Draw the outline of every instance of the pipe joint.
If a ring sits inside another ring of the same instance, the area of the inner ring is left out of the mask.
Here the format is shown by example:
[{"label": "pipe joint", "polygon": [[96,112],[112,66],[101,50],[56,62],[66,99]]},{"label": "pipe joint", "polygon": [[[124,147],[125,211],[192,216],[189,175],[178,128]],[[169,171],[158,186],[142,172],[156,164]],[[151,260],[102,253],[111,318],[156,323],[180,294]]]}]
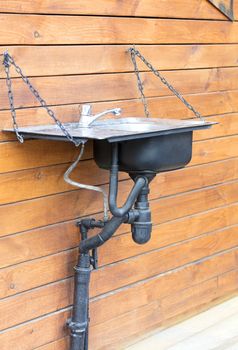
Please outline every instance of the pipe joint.
[{"label": "pipe joint", "polygon": [[79,336],[81,337],[86,331],[88,324],[88,322],[78,323],[80,322],[73,322],[72,319],[68,319],[66,324],[67,326],[70,330],[71,336],[75,337]]}]

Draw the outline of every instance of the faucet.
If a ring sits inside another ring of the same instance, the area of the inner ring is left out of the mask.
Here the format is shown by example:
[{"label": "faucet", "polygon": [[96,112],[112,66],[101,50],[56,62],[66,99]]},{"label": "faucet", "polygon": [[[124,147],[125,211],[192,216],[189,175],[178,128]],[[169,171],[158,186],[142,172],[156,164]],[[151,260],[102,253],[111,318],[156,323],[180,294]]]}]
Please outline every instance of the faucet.
[{"label": "faucet", "polygon": [[92,106],[88,104],[83,104],[82,106],[81,113],[79,121],[79,125],[85,127],[90,127],[93,123],[94,121],[103,116],[111,113],[115,115],[115,116],[119,116],[121,113],[121,108],[119,108],[109,109],[95,115],[92,115]]}]

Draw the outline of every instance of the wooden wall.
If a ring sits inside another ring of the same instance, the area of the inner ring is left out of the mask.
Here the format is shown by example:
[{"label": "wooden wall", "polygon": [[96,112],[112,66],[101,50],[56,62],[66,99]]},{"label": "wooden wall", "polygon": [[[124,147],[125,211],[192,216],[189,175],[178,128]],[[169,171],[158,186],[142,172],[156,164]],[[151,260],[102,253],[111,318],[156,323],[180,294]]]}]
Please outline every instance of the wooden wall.
[{"label": "wooden wall", "polygon": [[[208,120],[215,120],[220,123],[209,131],[197,132],[194,141],[193,160],[187,168],[174,172],[161,174],[154,180],[150,197],[154,226],[151,242],[141,247],[132,242],[128,226],[122,227],[111,241],[100,249],[100,269],[93,273],[91,288],[91,313],[90,350],[121,349],[128,343],[156,328],[167,326],[232,296],[238,289],[238,26],[237,22],[232,23],[206,0],[138,0],[54,1],[0,0],[0,37],[1,51],[8,49],[63,122],[77,120],[79,112],[78,105],[84,102],[91,102],[95,112],[111,107],[122,107],[125,115],[143,115],[131,63],[126,50],[133,42],[141,50]],[[0,154],[0,298],[0,350],[66,350],[68,341],[65,321],[69,317],[72,300],[72,268],[75,262],[79,237],[75,222],[77,218],[89,215],[101,216],[101,198],[93,193],[73,188],[64,183],[62,175],[78,152],[71,144],[34,140],[19,144],[14,137],[1,133]],[[186,118],[192,116],[174,96],[140,65],[151,112],[154,116],[178,118]],[[13,71],[14,90],[18,119],[21,125],[48,123],[48,118]],[[108,173],[98,169],[93,162],[91,146],[89,144],[83,162],[74,177],[86,183],[108,185]],[[0,91],[0,129],[11,125],[3,68],[1,68]],[[125,198],[132,183],[123,174],[120,185],[121,201]]]}]

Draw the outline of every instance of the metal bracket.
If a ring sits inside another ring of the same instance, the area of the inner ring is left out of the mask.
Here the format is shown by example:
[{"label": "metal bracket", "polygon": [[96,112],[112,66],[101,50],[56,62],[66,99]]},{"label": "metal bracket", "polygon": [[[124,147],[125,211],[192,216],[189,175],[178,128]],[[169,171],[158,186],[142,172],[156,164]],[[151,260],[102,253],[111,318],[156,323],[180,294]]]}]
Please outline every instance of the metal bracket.
[{"label": "metal bracket", "polygon": [[96,248],[92,250],[92,255],[90,257],[90,263],[95,270],[98,269],[98,259],[97,248]]},{"label": "metal bracket", "polygon": [[214,6],[227,17],[228,17],[229,20],[234,21],[234,11],[233,0],[207,0]]}]

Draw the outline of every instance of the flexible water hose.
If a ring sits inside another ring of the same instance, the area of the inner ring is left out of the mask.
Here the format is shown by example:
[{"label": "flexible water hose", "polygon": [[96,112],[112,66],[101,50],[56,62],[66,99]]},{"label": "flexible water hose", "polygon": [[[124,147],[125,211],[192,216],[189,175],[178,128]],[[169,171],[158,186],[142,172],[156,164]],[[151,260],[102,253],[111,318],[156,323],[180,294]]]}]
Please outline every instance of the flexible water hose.
[{"label": "flexible water hose", "polygon": [[79,154],[77,158],[70,166],[66,171],[64,174],[64,181],[71,185],[82,189],[90,190],[102,193],[103,195],[103,200],[104,216],[104,220],[107,221],[108,219],[108,203],[107,194],[105,190],[102,187],[98,186],[94,186],[80,183],[71,179],[70,178],[69,176],[76,167],[81,159],[84,152],[85,147],[85,143],[83,143],[82,142],[81,147]]}]

